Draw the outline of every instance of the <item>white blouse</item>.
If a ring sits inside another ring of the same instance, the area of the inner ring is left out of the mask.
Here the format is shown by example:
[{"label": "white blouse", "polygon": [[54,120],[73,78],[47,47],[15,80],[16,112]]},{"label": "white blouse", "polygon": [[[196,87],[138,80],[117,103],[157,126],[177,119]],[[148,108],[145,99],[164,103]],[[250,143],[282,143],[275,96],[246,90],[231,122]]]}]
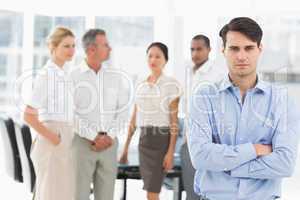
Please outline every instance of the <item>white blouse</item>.
[{"label": "white blouse", "polygon": [[147,80],[142,81],[137,85],[135,97],[135,103],[137,107],[137,114],[136,123],[137,127],[150,126],[162,127],[163,126],[170,126],[170,109],[169,107],[171,102],[182,95],[182,89],[178,81],[171,77],[162,74],[154,84],[147,82]]},{"label": "white blouse", "polygon": [[36,79],[35,79],[31,98],[26,104],[38,110],[39,121],[53,121],[72,122],[72,101],[70,93],[70,84],[67,77],[67,67],[64,65],[62,69],[49,59],[45,66],[40,70],[38,72]]}]

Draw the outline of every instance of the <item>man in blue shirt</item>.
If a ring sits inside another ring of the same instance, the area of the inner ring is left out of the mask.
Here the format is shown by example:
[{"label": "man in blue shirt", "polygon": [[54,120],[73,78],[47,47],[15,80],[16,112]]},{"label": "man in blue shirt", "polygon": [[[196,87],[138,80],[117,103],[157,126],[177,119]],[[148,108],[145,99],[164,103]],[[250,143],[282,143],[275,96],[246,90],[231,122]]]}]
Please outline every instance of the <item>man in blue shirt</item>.
[{"label": "man in blue shirt", "polygon": [[298,109],[292,102],[285,88],[274,86],[261,80],[256,73],[257,63],[262,50],[261,40],[263,34],[261,28],[253,19],[243,17],[233,19],[221,29],[220,34],[223,41],[223,53],[228,65],[229,73],[219,84],[201,84],[193,95],[190,112],[188,143],[192,164],[196,170],[194,188],[199,195],[205,196],[211,200],[273,200],[281,196],[281,186],[282,178],[291,176],[294,169],[297,156],[300,127],[300,115]]}]

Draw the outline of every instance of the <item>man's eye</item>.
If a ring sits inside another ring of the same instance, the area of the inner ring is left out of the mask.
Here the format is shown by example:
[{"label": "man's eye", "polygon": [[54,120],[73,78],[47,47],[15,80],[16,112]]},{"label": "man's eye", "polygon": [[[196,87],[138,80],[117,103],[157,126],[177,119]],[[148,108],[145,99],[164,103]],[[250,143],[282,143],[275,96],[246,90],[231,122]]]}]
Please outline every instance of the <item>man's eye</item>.
[{"label": "man's eye", "polygon": [[239,51],[239,48],[235,47],[231,47],[230,50],[233,51]]},{"label": "man's eye", "polygon": [[246,47],[246,49],[244,50],[249,51],[254,49],[255,48],[251,46],[252,47]]}]

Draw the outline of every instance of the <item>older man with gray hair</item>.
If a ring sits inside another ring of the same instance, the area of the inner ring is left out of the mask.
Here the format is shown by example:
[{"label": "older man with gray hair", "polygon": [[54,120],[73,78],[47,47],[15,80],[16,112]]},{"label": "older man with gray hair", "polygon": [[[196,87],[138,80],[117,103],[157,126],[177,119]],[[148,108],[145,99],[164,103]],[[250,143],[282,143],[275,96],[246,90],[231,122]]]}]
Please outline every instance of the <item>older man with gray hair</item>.
[{"label": "older man with gray hair", "polygon": [[105,32],[100,29],[90,29],[83,35],[82,42],[86,55],[85,60],[75,69],[70,73],[70,77],[73,87],[75,135],[72,146],[74,155],[75,165],[75,200],[89,200],[91,183],[93,183],[95,200],[113,200],[114,188],[117,171],[117,148],[118,142],[116,136],[123,124],[125,126],[127,118],[129,103],[129,91],[127,86],[131,84],[124,84],[130,82],[125,73],[120,70],[105,67],[101,64],[108,59],[111,51]]}]

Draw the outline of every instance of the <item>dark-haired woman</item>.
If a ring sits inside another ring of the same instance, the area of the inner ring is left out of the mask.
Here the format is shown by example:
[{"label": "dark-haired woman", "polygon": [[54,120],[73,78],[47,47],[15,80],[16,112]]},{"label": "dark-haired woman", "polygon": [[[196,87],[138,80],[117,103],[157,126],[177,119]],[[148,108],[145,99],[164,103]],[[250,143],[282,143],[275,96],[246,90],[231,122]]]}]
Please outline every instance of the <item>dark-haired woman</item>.
[{"label": "dark-haired woman", "polygon": [[157,42],[151,44],[147,50],[148,65],[150,69],[151,73],[148,77],[138,84],[136,91],[134,110],[128,130],[128,135],[122,155],[120,159],[120,163],[127,163],[129,145],[136,128],[139,128],[141,133],[139,141],[139,155],[140,171],[144,184],[143,189],[147,191],[147,200],[158,200],[162,185],[163,179],[167,171],[173,169],[173,157],[178,130],[177,123],[178,103],[182,92],[181,87],[178,82],[172,77],[165,75],[163,71],[168,59],[168,47],[162,43]]}]

